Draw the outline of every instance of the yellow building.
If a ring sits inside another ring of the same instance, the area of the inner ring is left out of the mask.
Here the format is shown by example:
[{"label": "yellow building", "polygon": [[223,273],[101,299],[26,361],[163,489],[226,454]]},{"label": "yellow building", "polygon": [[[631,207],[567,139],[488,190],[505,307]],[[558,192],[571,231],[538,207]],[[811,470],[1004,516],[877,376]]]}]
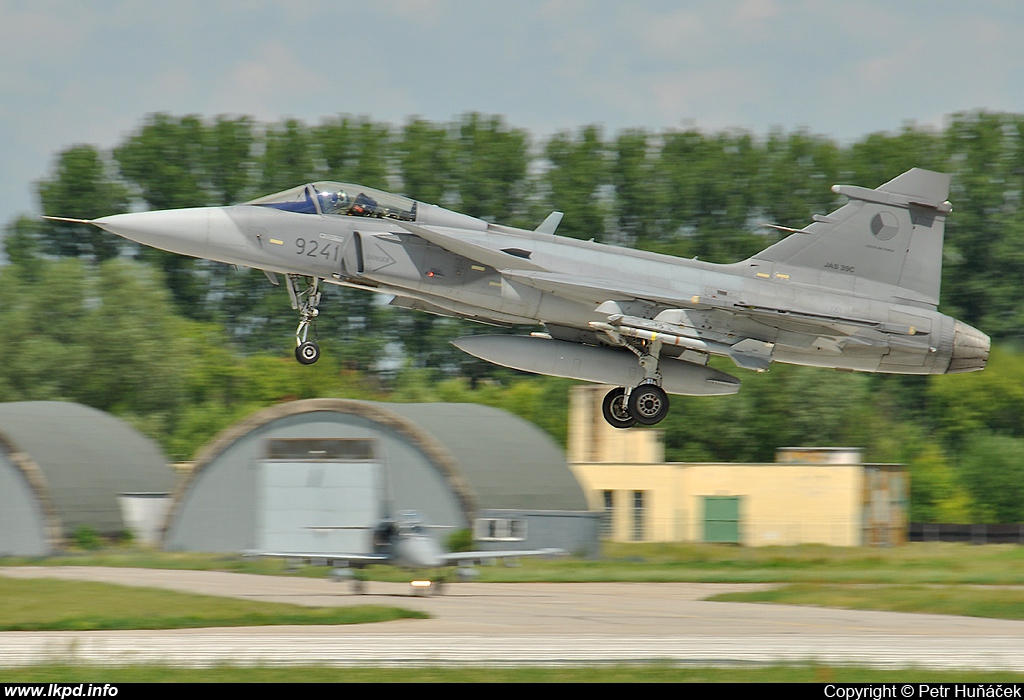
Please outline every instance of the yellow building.
[{"label": "yellow building", "polygon": [[648,541],[730,542],[753,546],[816,543],[845,546],[902,544],[906,536],[907,475],[901,465],[863,464],[858,448],[781,448],[774,463],[759,464],[665,463],[661,431],[650,429],[617,430],[608,425],[601,414],[601,400],[609,387],[577,386],[571,394],[568,460],[588,499],[589,508],[604,513],[604,537],[616,541]]}]

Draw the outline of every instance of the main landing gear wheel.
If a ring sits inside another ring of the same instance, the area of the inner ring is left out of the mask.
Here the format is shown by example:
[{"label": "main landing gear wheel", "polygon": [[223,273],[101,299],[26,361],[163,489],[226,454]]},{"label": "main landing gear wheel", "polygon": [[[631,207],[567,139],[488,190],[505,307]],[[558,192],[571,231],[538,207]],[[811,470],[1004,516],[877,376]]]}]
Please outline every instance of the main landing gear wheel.
[{"label": "main landing gear wheel", "polygon": [[320,354],[320,350],[317,344],[312,341],[307,341],[300,344],[295,351],[296,358],[298,362],[304,365],[310,365],[316,362],[319,358]]},{"label": "main landing gear wheel", "polygon": [[626,390],[621,386],[610,391],[605,395],[602,406],[603,414],[606,421],[613,427],[623,429],[631,427],[637,423],[637,419],[631,414],[627,405],[625,394]]},{"label": "main landing gear wheel", "polygon": [[666,392],[660,387],[654,384],[641,384],[630,392],[628,403],[629,414],[634,417],[637,423],[644,425],[654,425],[662,421],[668,413],[669,407],[669,401]]}]

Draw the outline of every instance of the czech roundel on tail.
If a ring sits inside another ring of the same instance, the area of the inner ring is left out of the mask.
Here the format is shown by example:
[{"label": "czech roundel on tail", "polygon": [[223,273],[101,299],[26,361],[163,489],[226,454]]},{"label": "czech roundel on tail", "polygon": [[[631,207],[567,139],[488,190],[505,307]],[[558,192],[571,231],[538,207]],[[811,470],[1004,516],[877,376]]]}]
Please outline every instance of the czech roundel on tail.
[{"label": "czech roundel on tail", "polygon": [[118,214],[93,220],[58,219],[90,224],[136,242],[175,253],[263,270],[274,285],[281,275],[299,316],[295,354],[301,364],[315,363],[321,351],[308,334],[318,315],[322,284],[331,283],[393,295],[392,305],[498,325],[536,324],[544,330],[526,336],[476,335],[453,340],[458,348],[481,359],[518,370],[613,385],[604,402],[604,417],[615,427],[656,424],[667,415],[670,395],[723,395],[737,392],[740,380],[707,364],[711,355],[730,357],[739,368],[764,372],[775,362],[857,371],[905,374],[941,374],[982,370],[987,362],[991,341],[983,332],[938,311],[944,227],[948,215],[950,175],[914,168],[874,189],[848,185],[833,186],[848,202],[800,229],[778,228],[791,234],[741,263],[715,264],[556,236],[562,213],[554,212],[533,231],[504,226],[394,194],[338,182],[314,182],[238,205]]}]

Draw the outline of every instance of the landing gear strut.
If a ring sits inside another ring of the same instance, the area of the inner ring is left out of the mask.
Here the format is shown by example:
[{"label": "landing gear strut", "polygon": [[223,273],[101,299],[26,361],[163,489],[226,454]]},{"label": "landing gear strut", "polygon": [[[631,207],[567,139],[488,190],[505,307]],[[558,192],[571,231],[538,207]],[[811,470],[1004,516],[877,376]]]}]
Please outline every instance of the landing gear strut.
[{"label": "landing gear strut", "polygon": [[608,392],[603,400],[602,409],[606,421],[615,428],[629,428],[636,424],[647,425],[654,425],[662,421],[668,413],[669,405],[668,395],[661,387],[662,377],[658,370],[661,342],[657,340],[645,341],[638,344],[625,338],[616,332],[608,325],[602,329],[612,342],[628,349],[636,355],[645,375],[644,379],[637,387],[630,389],[619,387]]},{"label": "landing gear strut", "polygon": [[[319,314],[318,306],[322,295],[319,289],[320,278],[314,277],[303,277],[298,275],[288,274],[286,277],[288,290],[293,308],[299,311],[300,319],[296,334],[296,346],[295,355],[299,363],[306,365],[314,364],[319,358],[320,350],[316,342],[315,320]],[[308,340],[308,331],[312,327],[314,340]],[[299,288],[304,280],[305,288]]]}]

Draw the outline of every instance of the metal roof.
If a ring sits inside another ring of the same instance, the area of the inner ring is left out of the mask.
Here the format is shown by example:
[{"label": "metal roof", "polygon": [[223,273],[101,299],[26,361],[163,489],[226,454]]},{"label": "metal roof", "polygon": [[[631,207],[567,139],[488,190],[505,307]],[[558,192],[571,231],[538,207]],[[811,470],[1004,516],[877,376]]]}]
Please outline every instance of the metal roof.
[{"label": "metal roof", "polygon": [[563,451],[547,433],[535,425],[511,413],[484,405],[444,403],[419,403],[415,404],[375,404],[380,408],[391,411],[416,423],[442,444],[453,456],[461,473],[476,493],[478,507],[487,509],[584,510],[588,508],[584,494],[568,466]]},{"label": "metal roof", "polygon": [[479,509],[496,509],[584,511],[588,509],[584,493],[567,465],[563,451],[548,434],[533,424],[508,412],[482,405],[441,403],[400,404],[324,398],[290,402],[265,409],[224,430],[199,453],[190,479],[179,488],[183,494],[198,476],[237,440],[277,420],[306,413],[328,412],[357,415],[395,430],[416,446],[444,473],[449,486],[460,500],[467,515]]},{"label": "metal roof", "polygon": [[132,427],[112,415],[80,404],[65,402],[41,401],[0,404],[0,445],[24,453],[41,471],[46,496],[62,522],[66,535],[81,525],[89,525],[101,532],[116,532],[125,528],[117,501],[117,494],[140,492],[172,492],[175,485],[175,476],[157,445]]}]

